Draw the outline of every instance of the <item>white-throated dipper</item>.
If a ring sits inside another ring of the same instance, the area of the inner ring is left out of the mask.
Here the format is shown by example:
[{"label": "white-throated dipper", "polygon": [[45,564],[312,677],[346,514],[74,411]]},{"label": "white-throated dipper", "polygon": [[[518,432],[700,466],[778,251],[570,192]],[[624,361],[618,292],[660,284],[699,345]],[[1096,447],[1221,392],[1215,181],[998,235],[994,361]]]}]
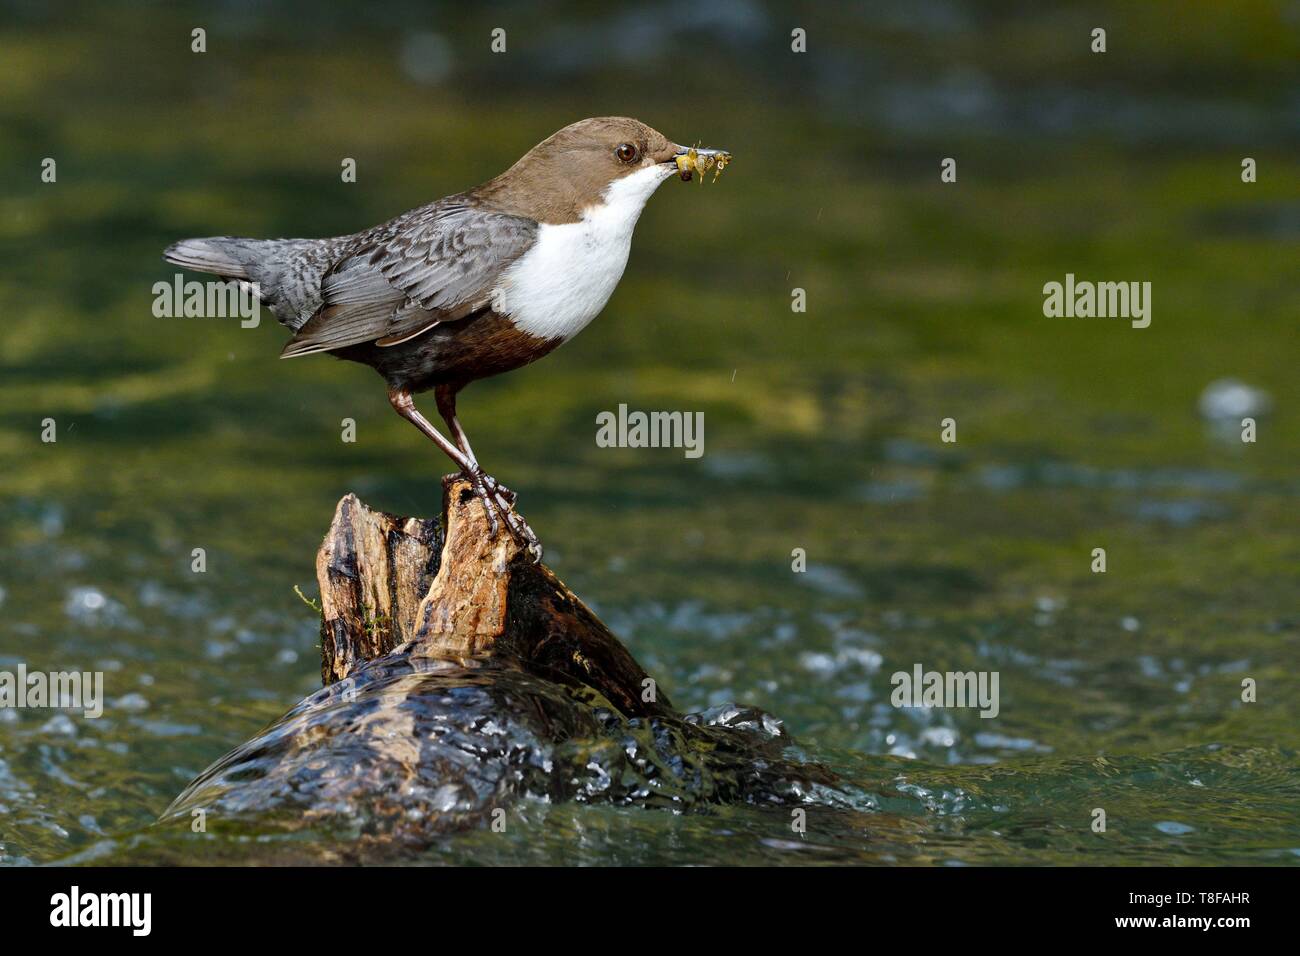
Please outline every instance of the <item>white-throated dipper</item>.
[{"label": "white-throated dipper", "polygon": [[[514,509],[515,495],[482,471],[456,415],[456,395],[469,382],[518,368],[542,357],[583,329],[605,306],[625,269],[634,226],[650,194],[675,172],[684,180],[711,167],[721,169],[731,158],[724,150],[685,149],[638,120],[603,116],[570,124],[534,147],[504,173],[472,189],[425,205],[365,231],[337,238],[264,240],[229,237],[187,239],[167,247],[165,260],[184,267],[257,284],[262,301],[294,334],[281,353],[284,358],[323,352],[373,367],[386,379],[391,406],[437,444],[472,481],[495,531],[498,513],[538,561],[542,551],[535,535]],[[416,408],[411,395],[431,389],[453,440],[444,437]]]}]

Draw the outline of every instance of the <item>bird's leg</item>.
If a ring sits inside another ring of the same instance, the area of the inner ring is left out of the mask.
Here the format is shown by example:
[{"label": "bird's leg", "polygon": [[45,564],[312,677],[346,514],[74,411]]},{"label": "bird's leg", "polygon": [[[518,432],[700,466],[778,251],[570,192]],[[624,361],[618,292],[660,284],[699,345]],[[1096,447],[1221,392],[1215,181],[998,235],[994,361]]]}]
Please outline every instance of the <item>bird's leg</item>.
[{"label": "bird's leg", "polygon": [[543,553],[541,543],[526,521],[514,508],[517,495],[483,471],[476,458],[456,413],[456,386],[440,385],[435,388],[435,399],[440,413],[451,432],[460,451],[465,457],[469,465],[467,474],[490,514],[493,507],[499,510],[508,528],[527,548],[535,562],[540,562]]},{"label": "bird's leg", "polygon": [[483,475],[472,455],[467,455],[459,448],[446,439],[416,408],[411,394],[408,390],[399,388],[390,388],[388,394],[390,402],[399,415],[405,418],[436,443],[443,452],[454,461],[465,475],[475,482],[475,489],[483,501],[493,535],[498,531],[497,509],[496,504],[482,487],[481,478],[476,482],[474,477]]},{"label": "bird's leg", "polygon": [[456,391],[454,387],[446,385],[435,386],[435,400],[440,414],[446,422],[459,449],[466,457],[474,471],[481,471],[471,446],[465,433],[458,420],[455,403]]}]

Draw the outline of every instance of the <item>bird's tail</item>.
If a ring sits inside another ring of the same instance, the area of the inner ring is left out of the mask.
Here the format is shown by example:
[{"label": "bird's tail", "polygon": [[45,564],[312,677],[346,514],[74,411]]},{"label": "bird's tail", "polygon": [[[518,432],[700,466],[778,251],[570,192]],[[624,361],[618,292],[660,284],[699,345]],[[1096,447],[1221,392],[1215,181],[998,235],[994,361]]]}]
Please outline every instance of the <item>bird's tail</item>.
[{"label": "bird's tail", "polygon": [[319,306],[321,276],[328,262],[321,254],[328,247],[330,240],[287,239],[263,240],[234,237],[187,238],[168,246],[163,254],[166,261],[193,270],[213,274],[229,280],[241,280],[257,283],[260,297],[282,323],[295,330],[303,324]]},{"label": "bird's tail", "polygon": [[232,279],[252,279],[247,265],[249,245],[258,241],[233,237],[188,238],[168,246],[163,254],[166,261],[197,271],[209,273]]}]

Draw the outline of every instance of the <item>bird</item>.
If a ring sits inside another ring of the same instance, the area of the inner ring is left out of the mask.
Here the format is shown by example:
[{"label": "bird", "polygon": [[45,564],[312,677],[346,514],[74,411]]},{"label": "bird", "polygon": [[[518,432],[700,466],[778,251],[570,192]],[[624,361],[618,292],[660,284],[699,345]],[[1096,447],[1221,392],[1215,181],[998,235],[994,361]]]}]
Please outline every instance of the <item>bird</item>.
[{"label": "bird", "polygon": [[[469,382],[515,370],[547,355],[586,327],[604,308],[625,270],[634,228],[648,199],[665,180],[723,168],[732,158],[727,150],[680,146],[646,124],[628,117],[593,117],[569,124],[537,144],[503,173],[475,187],[419,207],[356,234],[320,239],[255,239],[228,236],[184,239],[167,247],[163,257],[169,263],[251,285],[274,316],[293,333],[281,352],[282,359],[321,353],[372,367],[385,379],[390,406],[437,445],[462,472],[482,502],[494,535],[501,521],[538,562],[542,544],[515,507],[516,495],[482,469],[457,415],[457,395]],[[444,436],[416,407],[413,396],[430,390],[450,436]]]}]

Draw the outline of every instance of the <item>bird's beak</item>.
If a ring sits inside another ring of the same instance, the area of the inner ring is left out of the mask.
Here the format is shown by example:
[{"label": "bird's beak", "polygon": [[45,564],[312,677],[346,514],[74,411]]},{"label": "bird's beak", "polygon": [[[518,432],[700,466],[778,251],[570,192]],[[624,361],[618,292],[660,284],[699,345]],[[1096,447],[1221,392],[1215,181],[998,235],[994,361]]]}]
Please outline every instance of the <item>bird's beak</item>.
[{"label": "bird's beak", "polygon": [[677,151],[670,161],[676,165],[680,178],[684,181],[690,181],[693,173],[699,173],[702,183],[704,174],[713,169],[715,181],[732,158],[730,152],[720,149],[678,146]]}]

